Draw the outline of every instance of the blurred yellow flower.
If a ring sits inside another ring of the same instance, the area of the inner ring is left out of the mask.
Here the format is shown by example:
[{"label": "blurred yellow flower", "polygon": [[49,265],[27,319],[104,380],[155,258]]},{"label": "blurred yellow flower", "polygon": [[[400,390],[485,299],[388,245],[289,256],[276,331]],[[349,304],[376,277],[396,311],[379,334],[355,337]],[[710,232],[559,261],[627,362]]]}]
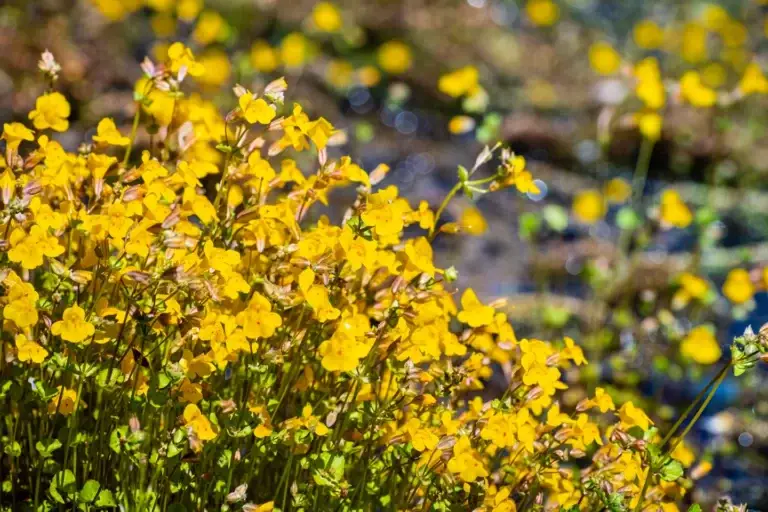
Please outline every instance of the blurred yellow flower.
[{"label": "blurred yellow flower", "polygon": [[634,26],[633,31],[633,40],[638,47],[648,50],[656,49],[662,45],[664,38],[664,33],[657,23],[651,20],[646,19],[641,21]]},{"label": "blurred yellow flower", "polygon": [[412,55],[409,46],[402,42],[394,40],[386,42],[380,46],[377,52],[377,60],[380,67],[386,72],[392,74],[400,74],[409,70],[412,65]]},{"label": "blurred yellow flower", "polygon": [[604,185],[604,193],[608,201],[612,203],[619,204],[626,202],[630,198],[632,191],[631,185],[625,180],[621,178],[613,178]]},{"label": "blurred yellow flower", "polygon": [[207,71],[197,80],[202,84],[212,87],[218,87],[223,85],[228,82],[231,74],[231,66],[230,61],[227,55],[224,51],[216,49],[212,49],[207,51],[200,56],[199,61]]},{"label": "blurred yellow flower", "polygon": [[593,189],[587,189],[578,192],[573,201],[572,210],[575,218],[579,221],[586,224],[593,224],[603,218],[606,212],[606,207],[604,198],[600,191]]},{"label": "blurred yellow flower", "polygon": [[732,269],[729,273],[723,286],[722,290],[725,296],[734,304],[742,304],[752,299],[755,291],[748,271],[744,269]]},{"label": "blurred yellow flower", "polygon": [[660,218],[665,223],[678,228],[684,228],[690,225],[693,220],[693,215],[691,211],[681,198],[677,191],[669,189],[663,192],[661,197]]},{"label": "blurred yellow flower", "polygon": [[525,9],[527,15],[531,22],[538,26],[550,26],[558,21],[560,13],[559,6],[550,0],[528,0]]},{"label": "blurred yellow flower", "polygon": [[442,92],[454,98],[457,98],[464,95],[471,95],[479,89],[479,74],[477,69],[473,66],[466,66],[451,72],[443,75],[439,78],[438,89]]},{"label": "blurred yellow flower", "polygon": [[294,32],[289,34],[281,41],[280,50],[280,57],[283,64],[288,67],[299,67],[309,60],[309,43],[305,36],[299,32]]},{"label": "blurred yellow flower", "polygon": [[203,46],[222,40],[226,37],[228,29],[227,24],[220,14],[214,11],[207,10],[201,14],[193,31],[192,38],[199,44]]},{"label": "blurred yellow flower", "polygon": [[714,105],[717,99],[717,95],[716,91],[708,87],[701,82],[701,78],[698,72],[692,71],[688,71],[681,77],[680,84],[681,95],[684,100],[696,107],[710,107]]},{"label": "blurred yellow flower", "polygon": [[472,130],[476,125],[474,118],[464,115],[458,115],[460,116],[455,116],[450,120],[448,125],[449,131],[453,134],[461,134],[466,133]]},{"label": "blurred yellow flower", "polygon": [[252,46],[250,52],[250,60],[251,64],[256,71],[267,73],[274,71],[279,66],[279,53],[264,40],[257,40]]},{"label": "blurred yellow flower", "polygon": [[459,222],[463,232],[473,235],[480,235],[486,232],[488,227],[487,223],[481,212],[476,207],[471,207],[465,209],[462,213]]},{"label": "blurred yellow flower", "polygon": [[680,349],[682,355],[695,361],[700,364],[712,364],[716,362],[720,359],[722,353],[719,345],[711,328],[704,326],[698,326],[691,330],[682,342]]},{"label": "blurred yellow flower", "polygon": [[691,63],[699,63],[705,60],[707,56],[707,32],[705,28],[699,24],[695,23],[689,23],[683,28],[681,54],[684,59]]},{"label": "blurred yellow flower", "polygon": [[312,12],[312,20],[316,28],[324,32],[335,32],[341,29],[343,24],[341,15],[338,9],[333,3],[327,2],[318,2],[315,6]]},{"label": "blurred yellow flower", "polygon": [[615,49],[609,44],[605,42],[598,42],[591,45],[589,52],[589,61],[592,68],[595,72],[604,75],[614,74],[619,68],[621,64],[621,57]]},{"label": "blurred yellow flower", "polygon": [[651,141],[655,141],[659,139],[661,135],[663,120],[662,116],[657,112],[646,108],[635,114],[635,120],[641,134],[647,139]]},{"label": "blurred yellow flower", "polygon": [[768,94],[768,82],[758,63],[750,63],[747,67],[739,84],[739,88],[743,94],[747,95],[755,93],[764,94]]}]

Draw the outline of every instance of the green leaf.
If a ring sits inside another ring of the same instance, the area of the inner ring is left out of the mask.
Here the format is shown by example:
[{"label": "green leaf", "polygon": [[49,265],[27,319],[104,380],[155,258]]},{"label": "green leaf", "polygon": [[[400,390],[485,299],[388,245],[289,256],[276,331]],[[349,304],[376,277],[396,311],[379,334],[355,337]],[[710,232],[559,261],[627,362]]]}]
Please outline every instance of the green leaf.
[{"label": "green leaf", "polygon": [[552,229],[557,232],[563,232],[568,226],[569,220],[567,211],[562,206],[551,204],[544,207],[542,211],[542,216],[549,226]]},{"label": "green leaf", "polygon": [[700,512],[702,511],[701,506],[697,504],[694,504],[690,506],[687,512]]},{"label": "green leaf", "polygon": [[98,507],[112,507],[117,506],[111,491],[106,489],[102,489],[98,494],[95,504]]},{"label": "green leaf", "polygon": [[113,430],[110,436],[109,446],[113,451],[117,453],[121,453],[123,449],[123,444],[126,440],[128,436],[128,426],[122,426]]},{"label": "green leaf", "polygon": [[345,465],[345,460],[343,456],[337,455],[333,460],[331,464],[330,469],[336,480],[342,480],[344,475]]},{"label": "green leaf", "polygon": [[92,480],[87,480],[84,485],[78,496],[78,501],[85,503],[89,503],[93,501],[98,496],[101,485],[98,481]]},{"label": "green leaf", "polygon": [[4,453],[12,457],[19,457],[21,454],[21,446],[18,442],[14,441],[8,444],[3,448]]},{"label": "green leaf", "polygon": [[541,220],[537,215],[531,212],[527,212],[520,215],[519,234],[523,240],[529,240],[540,230]]},{"label": "green leaf", "polygon": [[53,452],[60,448],[62,444],[58,439],[54,439],[50,440],[46,439],[45,441],[38,441],[35,446],[37,450],[42,458],[48,458],[52,456]]},{"label": "green leaf", "polygon": [[53,478],[49,487],[49,492],[53,499],[59,503],[65,503],[62,493],[69,495],[73,494],[77,492],[75,475],[69,469],[58,472]]},{"label": "green leaf", "polygon": [[673,482],[679,479],[684,474],[684,470],[680,462],[675,460],[671,460],[665,464],[660,473],[661,478],[666,481]]},{"label": "green leaf", "polygon": [[616,218],[616,223],[619,228],[623,230],[634,230],[640,225],[640,221],[639,217],[634,210],[630,207],[622,207],[618,212]]}]

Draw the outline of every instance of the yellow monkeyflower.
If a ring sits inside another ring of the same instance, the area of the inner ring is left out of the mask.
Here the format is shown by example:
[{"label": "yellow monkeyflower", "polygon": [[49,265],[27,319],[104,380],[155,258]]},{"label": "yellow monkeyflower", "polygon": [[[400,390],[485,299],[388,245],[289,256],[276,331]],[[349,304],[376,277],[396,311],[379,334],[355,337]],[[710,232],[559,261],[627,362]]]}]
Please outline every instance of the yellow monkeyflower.
[{"label": "yellow monkeyflower", "polygon": [[248,92],[240,96],[238,103],[245,118],[251,124],[257,123],[264,124],[269,124],[275,118],[276,114],[275,110],[262,98],[255,98],[252,93]]},{"label": "yellow monkeyflower", "polygon": [[315,6],[312,12],[312,20],[316,28],[324,32],[338,32],[342,27],[343,23],[341,15],[338,8],[333,3],[327,2],[318,2]]},{"label": "yellow monkeyflower", "polygon": [[175,42],[168,48],[167,55],[170,65],[171,72],[178,74],[184,70],[190,75],[194,77],[198,77],[204,74],[205,70],[202,64],[195,60],[194,53],[181,42]]},{"label": "yellow monkeyflower", "polygon": [[619,410],[619,416],[622,428],[629,429],[635,426],[639,427],[644,431],[648,429],[653,423],[648,417],[642,409],[635,407],[633,403],[629,401],[622,406]]},{"label": "yellow monkeyflower", "polygon": [[104,118],[99,123],[97,127],[97,134],[93,138],[94,141],[110,145],[125,146],[130,143],[130,138],[122,135],[117,128],[114,121],[110,118]]},{"label": "yellow monkeyflower", "polygon": [[3,129],[2,139],[6,140],[8,148],[15,150],[19,147],[20,143],[25,140],[30,141],[34,140],[34,133],[21,123],[14,122],[12,123],[5,123]]},{"label": "yellow monkeyflower", "polygon": [[65,97],[61,93],[53,92],[37,97],[35,109],[29,113],[29,117],[32,121],[34,126],[37,130],[43,130],[49,128],[61,132],[66,131],[69,126],[68,118],[71,112],[71,108]]},{"label": "yellow monkeyflower", "polygon": [[52,415],[58,412],[64,416],[68,416],[76,411],[76,406],[80,406],[85,407],[85,402],[80,401],[78,405],[78,399],[77,392],[73,389],[68,388],[61,386],[57,386],[58,393],[52,398],[48,404],[48,413]]},{"label": "yellow monkeyflower", "polygon": [[669,189],[662,192],[660,211],[661,220],[665,223],[678,228],[685,228],[690,225],[693,220],[693,215],[691,211],[683,201],[679,194],[674,190]]},{"label": "yellow monkeyflower", "polygon": [[706,326],[698,326],[691,330],[684,339],[680,347],[681,354],[686,357],[691,359],[700,364],[712,364],[718,361],[722,354],[720,346],[715,337],[713,330]]},{"label": "yellow monkeyflower", "polygon": [[377,53],[377,61],[380,67],[386,72],[392,74],[401,74],[409,70],[412,65],[412,56],[410,48],[408,45],[400,41],[393,40],[386,42],[379,47]]},{"label": "yellow monkeyflower", "polygon": [[621,58],[617,51],[609,44],[605,42],[597,42],[590,46],[588,57],[590,64],[593,70],[602,75],[610,75],[615,73],[619,68],[621,64]]},{"label": "yellow monkeyflower", "polygon": [[38,364],[42,363],[48,355],[48,351],[35,341],[30,340],[23,334],[18,334],[15,338],[15,342],[17,350],[17,356],[20,361]]},{"label": "yellow monkeyflower", "polygon": [[526,13],[531,22],[538,26],[552,26],[559,18],[560,13],[558,5],[550,0],[528,0],[525,7]]},{"label": "yellow monkeyflower", "polygon": [[487,231],[488,227],[487,223],[481,212],[476,207],[471,207],[465,209],[462,213],[459,222],[463,232],[473,235],[481,235]]},{"label": "yellow monkeyflower", "polygon": [[744,269],[733,269],[728,274],[722,289],[724,295],[734,304],[742,304],[752,299],[754,295],[755,290],[748,271]]},{"label": "yellow monkeyflower", "polygon": [[208,441],[214,439],[217,435],[209,419],[203,415],[197,405],[190,403],[185,408],[183,414],[185,425],[191,429],[200,441]]},{"label": "yellow monkeyflower", "polygon": [[55,322],[51,327],[52,334],[59,336],[66,341],[76,343],[80,343],[93,335],[95,331],[95,327],[85,319],[85,311],[77,304],[66,309],[63,314],[62,320]]},{"label": "yellow monkeyflower", "polygon": [[469,287],[463,294],[461,298],[462,311],[457,316],[458,320],[473,327],[479,327],[489,325],[493,322],[495,311],[493,307],[484,305],[480,302],[474,291]]},{"label": "yellow monkeyflower", "polygon": [[593,224],[603,218],[606,212],[606,207],[604,198],[600,191],[593,189],[588,189],[579,192],[574,199],[572,209],[574,216],[577,220],[586,224]]}]

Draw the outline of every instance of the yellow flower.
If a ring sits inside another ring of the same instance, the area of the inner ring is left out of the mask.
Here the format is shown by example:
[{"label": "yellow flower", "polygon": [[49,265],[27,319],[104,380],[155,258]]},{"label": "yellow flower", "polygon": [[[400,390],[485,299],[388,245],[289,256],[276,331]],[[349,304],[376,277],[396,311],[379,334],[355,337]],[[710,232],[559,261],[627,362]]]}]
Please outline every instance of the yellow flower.
[{"label": "yellow flower", "polygon": [[484,463],[480,458],[475,450],[471,447],[471,443],[468,436],[460,436],[453,448],[453,455],[447,464],[448,470],[459,475],[460,478],[466,482],[472,482],[481,477],[485,477],[489,474]]},{"label": "yellow flower", "polygon": [[636,45],[642,49],[651,50],[660,47],[663,42],[664,34],[663,30],[654,21],[645,19],[637,23],[633,29],[633,39]]},{"label": "yellow flower", "polygon": [[191,429],[199,440],[205,442],[213,439],[216,437],[216,433],[207,417],[204,416],[198,407],[194,404],[190,403],[185,408],[183,414],[185,425]]},{"label": "yellow flower", "polygon": [[399,41],[394,40],[386,42],[379,47],[377,53],[377,60],[380,67],[386,72],[392,74],[401,74],[409,70],[412,65],[412,58],[411,51],[408,45]]},{"label": "yellow flower", "polygon": [[22,124],[23,123],[14,122],[12,123],[5,123],[3,131],[2,138],[7,141],[7,147],[15,151],[23,140],[30,141],[34,140],[34,133]]},{"label": "yellow flower", "polygon": [[333,3],[327,2],[318,2],[315,6],[312,12],[312,20],[314,24],[320,31],[327,32],[336,32],[342,28],[342,18],[338,9]]},{"label": "yellow flower", "polygon": [[37,364],[42,363],[48,355],[48,351],[35,341],[28,340],[24,334],[18,334],[15,338],[15,342],[17,349],[17,355],[20,361],[25,362],[31,362]]},{"label": "yellow flower", "polygon": [[662,108],[665,104],[666,99],[664,86],[661,80],[661,73],[656,58],[649,57],[639,62],[634,69],[634,74],[637,80],[635,89],[635,93],[640,100],[644,103],[646,108],[654,110]]},{"label": "yellow flower", "polygon": [[617,51],[609,44],[605,42],[598,42],[591,45],[589,52],[589,58],[590,64],[594,71],[602,75],[610,75],[618,71],[621,64],[621,58]]},{"label": "yellow flower", "polygon": [[29,113],[29,117],[32,121],[34,126],[37,130],[42,130],[50,128],[56,131],[62,132],[67,130],[69,126],[68,118],[70,114],[71,110],[69,103],[61,93],[54,92],[43,95],[37,98],[35,109]]},{"label": "yellow flower", "polygon": [[606,212],[606,208],[604,199],[602,195],[598,190],[592,189],[588,189],[579,192],[574,199],[572,207],[573,214],[577,220],[586,224],[593,224],[603,218]]},{"label": "yellow flower", "polygon": [[707,57],[707,32],[705,28],[699,24],[695,23],[688,23],[684,28],[682,38],[682,43],[681,54],[685,60],[691,63],[698,63],[704,61]]},{"label": "yellow flower", "polygon": [[93,138],[94,142],[99,142],[111,145],[124,146],[128,145],[130,142],[130,138],[122,135],[118,130],[114,122],[111,118],[104,118],[99,123],[97,129],[97,134]]},{"label": "yellow flower", "polygon": [[190,49],[180,42],[175,42],[168,48],[167,55],[170,62],[170,69],[173,74],[183,74],[185,72],[194,77],[198,77],[204,74],[205,70],[202,64],[196,61],[194,55]]},{"label": "yellow flower", "polygon": [[95,327],[85,319],[85,311],[77,304],[66,309],[63,314],[62,320],[55,322],[51,327],[52,334],[59,336],[66,341],[76,343],[80,343],[94,334]]},{"label": "yellow flower", "polygon": [[625,180],[621,178],[614,178],[605,183],[603,191],[606,198],[610,203],[620,204],[626,202],[631,197],[632,189],[629,183]]},{"label": "yellow flower", "polygon": [[420,452],[435,450],[440,439],[430,429],[421,427],[421,422],[416,418],[411,418],[407,423],[404,428],[409,437],[414,449]]},{"label": "yellow flower", "polygon": [[185,378],[179,388],[181,394],[180,401],[183,402],[188,402],[194,404],[198,403],[203,397],[202,390],[202,386],[199,384],[191,382],[188,378]]},{"label": "yellow flower", "polygon": [[673,297],[673,306],[677,309],[685,307],[692,299],[701,300],[705,299],[710,290],[709,283],[704,279],[693,274],[686,272],[681,275],[679,280],[680,284],[680,288]]},{"label": "yellow flower", "polygon": [[597,387],[595,391],[595,397],[586,401],[585,405],[590,408],[594,407],[599,409],[603,413],[610,411],[615,410],[615,406],[613,401],[609,394],[605,392],[604,388]]},{"label": "yellow flower", "polygon": [[255,70],[264,73],[268,73],[273,71],[279,66],[279,53],[264,40],[257,40],[252,46],[250,52],[250,60],[251,64]]},{"label": "yellow flower", "polygon": [[551,26],[558,20],[560,15],[559,8],[555,3],[550,0],[528,0],[525,9],[528,17],[536,26]]},{"label": "yellow flower", "polygon": [[457,135],[469,132],[470,131],[475,128],[476,124],[475,120],[471,117],[466,115],[458,115],[460,116],[455,116],[450,119],[448,126],[450,132]]},{"label": "yellow flower", "polygon": [[282,319],[279,314],[272,312],[272,304],[268,299],[256,291],[251,298],[245,311],[238,315],[238,321],[242,326],[245,336],[251,339],[268,338],[272,336],[277,328],[282,324]]},{"label": "yellow flower", "polygon": [[281,60],[286,67],[298,67],[302,65],[308,60],[309,48],[309,43],[304,35],[298,32],[294,32],[287,35],[282,41],[280,47]]},{"label": "yellow flower", "polygon": [[193,21],[195,17],[197,17],[203,6],[203,0],[178,0],[176,4],[177,16],[182,20],[188,22]]},{"label": "yellow flower", "polygon": [[629,401],[622,406],[619,411],[619,416],[621,423],[621,427],[624,429],[629,429],[635,426],[639,427],[644,431],[648,429],[653,423],[648,417],[642,409],[635,407],[633,403]]},{"label": "yellow flower", "polygon": [[214,88],[219,87],[226,83],[229,79],[231,74],[231,65],[228,55],[223,51],[217,49],[213,49],[207,51],[200,56],[199,61],[204,67],[206,71],[202,76],[198,78],[200,83]]},{"label": "yellow flower", "polygon": [[[77,392],[73,389],[57,386],[58,393],[51,400],[48,405],[48,413],[51,414],[59,413],[65,416],[67,416],[74,412],[78,401]],[[85,407],[85,402],[80,401],[79,406]]]},{"label": "yellow flower", "polygon": [[659,139],[661,135],[663,120],[662,116],[657,112],[652,110],[644,109],[635,114],[635,120],[641,134],[647,139],[651,141],[655,141]]},{"label": "yellow flower", "polygon": [[699,73],[692,71],[688,71],[682,77],[680,83],[681,95],[684,100],[696,107],[711,107],[717,102],[717,92],[702,83]]},{"label": "yellow flower", "polygon": [[755,291],[749,273],[743,269],[734,269],[729,272],[722,289],[724,294],[729,300],[735,304],[742,304],[752,299]]},{"label": "yellow flower", "polygon": [[58,242],[57,238],[52,236],[38,225],[33,225],[28,235],[23,229],[17,228],[12,232],[9,241],[12,248],[8,253],[8,257],[10,261],[20,263],[24,269],[33,269],[42,265],[45,257],[55,258],[63,253],[65,249]]},{"label": "yellow flower", "polygon": [[693,220],[693,214],[676,191],[669,189],[662,192],[660,211],[661,220],[665,223],[678,228],[685,228],[690,225]]},{"label": "yellow flower", "polygon": [[462,311],[457,316],[458,320],[473,327],[479,327],[489,325],[493,322],[495,311],[493,307],[484,305],[480,302],[474,291],[469,287],[463,294],[461,298]]},{"label": "yellow flower", "polygon": [[464,95],[471,95],[478,91],[479,87],[479,77],[478,70],[473,66],[467,66],[441,76],[438,83],[438,89],[442,92],[454,98],[460,97]]},{"label": "yellow flower", "polygon": [[760,67],[757,63],[750,63],[747,67],[739,84],[739,88],[743,94],[747,95],[755,93],[764,94],[768,94],[768,80],[764,75]]},{"label": "yellow flower", "polygon": [[464,210],[461,215],[459,223],[462,229],[462,231],[472,235],[481,235],[487,231],[488,227],[487,223],[481,212],[476,207],[471,207]]},{"label": "yellow flower", "polygon": [[200,16],[191,37],[200,45],[205,46],[214,42],[223,40],[227,35],[228,28],[225,20],[216,11],[205,11]]},{"label": "yellow flower", "polygon": [[240,97],[238,102],[244,116],[248,122],[252,124],[257,123],[264,124],[268,124],[275,118],[276,114],[275,110],[262,98],[255,98],[253,94],[248,92],[240,96]]},{"label": "yellow flower", "polygon": [[711,328],[704,326],[698,326],[691,330],[682,342],[680,349],[682,355],[695,361],[700,364],[712,364],[718,361],[721,356],[721,349]]}]

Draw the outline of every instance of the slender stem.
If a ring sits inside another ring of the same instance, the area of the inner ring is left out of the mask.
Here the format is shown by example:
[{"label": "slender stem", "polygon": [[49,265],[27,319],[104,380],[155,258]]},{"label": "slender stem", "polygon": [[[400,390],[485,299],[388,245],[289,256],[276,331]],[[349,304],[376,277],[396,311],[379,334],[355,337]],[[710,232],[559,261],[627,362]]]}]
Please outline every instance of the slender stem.
[{"label": "slender stem", "polygon": [[443,200],[435,215],[435,216],[431,229],[430,227],[429,236],[430,240],[434,238],[437,225],[440,218],[445,209],[450,201],[462,187],[462,183],[457,183],[449,192]]}]

